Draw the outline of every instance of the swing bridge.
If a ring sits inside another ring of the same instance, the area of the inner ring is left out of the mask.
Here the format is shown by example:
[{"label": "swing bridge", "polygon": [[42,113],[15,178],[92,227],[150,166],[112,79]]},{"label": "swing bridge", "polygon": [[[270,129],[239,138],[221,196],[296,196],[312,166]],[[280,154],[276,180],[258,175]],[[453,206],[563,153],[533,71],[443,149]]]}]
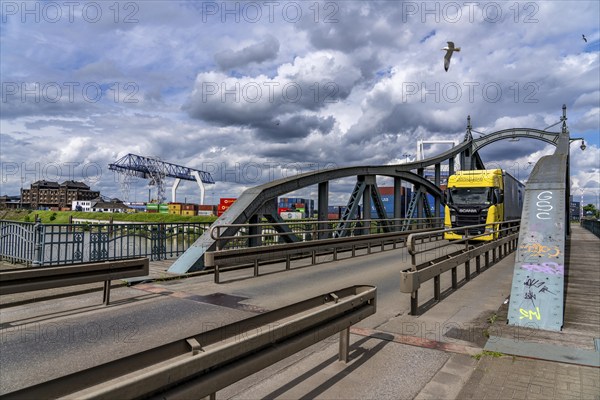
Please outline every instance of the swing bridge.
[{"label": "swing bridge", "polygon": [[[350,166],[311,172],[277,180],[246,190],[213,225],[213,231],[219,229],[221,239],[220,244],[224,245],[228,238],[233,239],[245,225],[251,238],[247,241],[250,247],[261,246],[260,233],[265,224],[260,224],[264,218],[286,244],[302,241],[290,227],[291,223],[285,221],[278,215],[277,202],[278,197],[294,191],[316,185],[318,186],[318,219],[321,223],[315,239],[339,238],[350,235],[354,226],[353,222],[358,210],[362,205],[362,221],[372,221],[371,204],[376,211],[383,233],[406,230],[418,220],[439,221],[443,194],[440,188],[442,165],[447,165],[448,175],[454,174],[457,159],[462,170],[486,169],[479,152],[483,148],[500,140],[516,140],[520,138],[536,139],[557,146],[561,137],[565,137],[568,143],[581,140],[584,149],[583,138],[570,138],[566,123],[566,107],[563,105],[563,115],[557,123],[543,130],[530,128],[515,128],[500,130],[474,139],[470,116],[467,120],[467,127],[463,142],[440,154],[417,161],[393,165],[369,166]],[[217,249],[217,241],[208,230],[170,267],[169,272],[181,274],[204,269],[204,253]],[[334,229],[328,228],[327,219],[329,188],[332,181],[353,177],[357,179],[345,209]],[[376,181],[377,176],[394,178],[394,209],[393,218],[389,220],[382,218],[386,213]],[[414,185],[414,190],[406,211],[406,218],[402,219],[401,190],[403,182]],[[433,169],[433,181],[425,177],[425,168]],[[550,132],[546,130],[562,123],[561,132]],[[568,176],[564,176],[566,189],[565,196],[569,198]],[[434,204],[428,204],[426,193],[433,197]]]}]

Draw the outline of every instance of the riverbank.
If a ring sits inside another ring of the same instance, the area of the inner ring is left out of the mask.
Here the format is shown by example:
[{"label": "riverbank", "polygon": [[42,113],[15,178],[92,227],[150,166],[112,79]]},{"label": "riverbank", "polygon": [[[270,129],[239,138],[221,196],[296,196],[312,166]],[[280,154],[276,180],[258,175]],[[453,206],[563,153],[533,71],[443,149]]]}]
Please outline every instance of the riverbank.
[{"label": "riverbank", "polygon": [[74,218],[103,221],[107,223],[111,221],[137,222],[146,223],[166,223],[189,222],[206,222],[211,223],[215,221],[218,217],[210,216],[190,216],[169,214],[153,213],[113,213],[91,212],[63,211],[19,210],[0,210],[0,220],[7,220],[21,222],[34,222],[38,216],[43,224],[68,224]]}]

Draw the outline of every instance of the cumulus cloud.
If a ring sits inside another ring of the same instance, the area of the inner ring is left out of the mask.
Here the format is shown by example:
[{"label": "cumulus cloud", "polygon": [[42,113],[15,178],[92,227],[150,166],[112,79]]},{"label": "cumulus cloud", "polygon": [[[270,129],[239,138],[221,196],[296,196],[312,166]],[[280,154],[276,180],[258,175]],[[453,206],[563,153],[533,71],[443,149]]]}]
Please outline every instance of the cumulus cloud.
[{"label": "cumulus cloud", "polygon": [[[74,22],[21,21],[21,15],[8,15],[2,31],[2,107],[0,137],[2,165],[24,165],[26,186],[37,173],[33,163],[76,163],[79,173],[86,162],[105,167],[126,153],[160,156],[164,160],[213,171],[221,181],[207,190],[214,198],[239,195],[243,188],[284,176],[290,164],[378,165],[404,161],[403,154],[415,154],[417,139],[463,140],[469,114],[475,129],[485,134],[514,126],[543,129],[559,120],[562,104],[566,104],[571,135],[586,138],[586,152],[572,151],[572,184],[584,186],[600,181],[598,174],[600,57],[598,50],[598,2],[551,2],[519,4],[489,3],[425,6],[422,2],[355,1],[301,3],[297,21],[279,5],[270,16],[265,5],[259,21],[249,22],[244,14],[222,15],[221,4],[208,16],[200,3],[187,2],[171,7],[162,2],[144,2],[133,8],[121,9],[118,17],[102,2],[102,20],[91,24],[82,17],[83,6],[76,6]],[[553,151],[553,147],[537,141],[498,142],[481,150],[483,162],[508,168],[525,164]],[[443,69],[443,46],[449,39],[462,47],[447,74]],[[22,178],[5,170],[1,194],[16,194]],[[107,172],[97,184],[107,195],[118,196],[119,182]],[[344,198],[353,182],[337,182],[331,188],[332,198]],[[263,165],[265,172],[255,179],[243,173],[244,166]],[[38,102],[34,92],[22,97],[20,84],[39,83]],[[102,98],[91,102],[95,86],[82,93],[85,83],[99,84]],[[49,85],[56,81],[64,91],[58,100]],[[196,196],[194,185],[182,185],[182,195]],[[72,100],[67,95],[67,82],[79,84]],[[144,181],[137,186],[139,200],[148,197]],[[489,12],[501,10],[499,19]],[[589,44],[580,40],[585,31]],[[124,22],[127,16],[138,22]]]},{"label": "cumulus cloud", "polygon": [[243,126],[251,128],[258,138],[278,141],[307,136],[315,130],[325,134],[333,130],[334,118],[329,115],[320,116],[315,113],[325,110],[328,104],[342,101],[349,96],[355,84],[361,77],[360,71],[352,66],[350,59],[341,52],[324,51],[313,53],[306,57],[297,57],[294,62],[281,65],[274,77],[263,75],[256,76],[232,77],[219,72],[198,73],[193,91],[184,108],[191,117],[224,126]]},{"label": "cumulus cloud", "polygon": [[221,51],[215,54],[215,59],[219,66],[223,70],[228,70],[246,65],[252,63],[260,63],[269,60],[274,59],[277,55],[279,51],[280,45],[279,41],[273,35],[267,35],[267,37],[261,42],[248,46],[236,51],[229,49]]}]

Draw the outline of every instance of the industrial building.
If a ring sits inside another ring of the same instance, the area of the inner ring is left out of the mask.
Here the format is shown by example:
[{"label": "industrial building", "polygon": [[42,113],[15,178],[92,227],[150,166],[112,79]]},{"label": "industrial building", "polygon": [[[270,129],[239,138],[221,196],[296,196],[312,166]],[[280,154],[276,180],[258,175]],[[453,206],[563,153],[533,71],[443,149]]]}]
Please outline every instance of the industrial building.
[{"label": "industrial building", "polygon": [[100,192],[90,190],[90,187],[84,183],[70,180],[62,183],[42,180],[32,183],[30,189],[21,189],[21,200],[22,208],[39,209],[49,209],[56,208],[62,210],[70,210],[73,201],[78,201],[93,200],[100,197]]}]

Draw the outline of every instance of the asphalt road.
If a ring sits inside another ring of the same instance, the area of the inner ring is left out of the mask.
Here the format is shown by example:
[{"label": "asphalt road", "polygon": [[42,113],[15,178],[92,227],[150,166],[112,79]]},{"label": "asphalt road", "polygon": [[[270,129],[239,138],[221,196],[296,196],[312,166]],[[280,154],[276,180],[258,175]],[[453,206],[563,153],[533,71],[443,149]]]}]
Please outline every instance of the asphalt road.
[{"label": "asphalt road", "polygon": [[[221,284],[214,284],[211,275],[117,289],[112,291],[113,303],[108,307],[100,306],[97,292],[3,309],[0,316],[0,395],[9,392],[131,354],[175,340],[182,339],[223,324],[252,315],[256,312],[273,309],[349,286],[358,285],[373,285],[378,288],[377,313],[359,323],[358,327],[377,329],[383,326],[402,334],[404,329],[414,330],[414,316],[408,315],[410,307],[410,295],[399,292],[400,271],[407,268],[409,259],[404,248],[312,266],[296,267],[290,271],[272,273],[268,271],[282,271],[284,266],[261,267],[261,277],[251,278],[251,270],[234,271],[223,274]],[[442,352],[427,354],[433,350],[421,349],[421,353],[410,356],[426,374],[419,377],[425,383],[449,357]],[[510,285],[512,267],[500,269],[498,265],[474,279],[468,285],[481,285],[488,294],[496,286],[500,275]],[[312,359],[317,364],[332,357],[322,349],[338,346],[330,341],[290,359],[276,370],[290,369],[296,361]],[[460,315],[459,321],[469,321],[476,316],[472,310],[446,310],[441,307],[446,301],[447,307],[460,298],[461,288],[438,306],[437,321]],[[387,365],[398,359],[405,359],[400,353],[409,354],[403,345],[389,344],[390,358],[382,351],[378,362]],[[230,390],[230,395],[250,398],[260,392],[247,392],[237,386],[237,390]],[[433,284],[424,284],[419,296],[425,300],[433,295]],[[500,290],[487,308],[495,309],[505,293]],[[362,347],[362,351],[383,346],[371,339]],[[442,290],[450,286],[449,277],[442,281]],[[404,318],[413,325],[397,324]],[[374,368],[389,368],[378,364]],[[256,389],[256,382],[248,384]],[[338,389],[329,388],[331,394]],[[486,281],[490,287],[484,287]]]}]

